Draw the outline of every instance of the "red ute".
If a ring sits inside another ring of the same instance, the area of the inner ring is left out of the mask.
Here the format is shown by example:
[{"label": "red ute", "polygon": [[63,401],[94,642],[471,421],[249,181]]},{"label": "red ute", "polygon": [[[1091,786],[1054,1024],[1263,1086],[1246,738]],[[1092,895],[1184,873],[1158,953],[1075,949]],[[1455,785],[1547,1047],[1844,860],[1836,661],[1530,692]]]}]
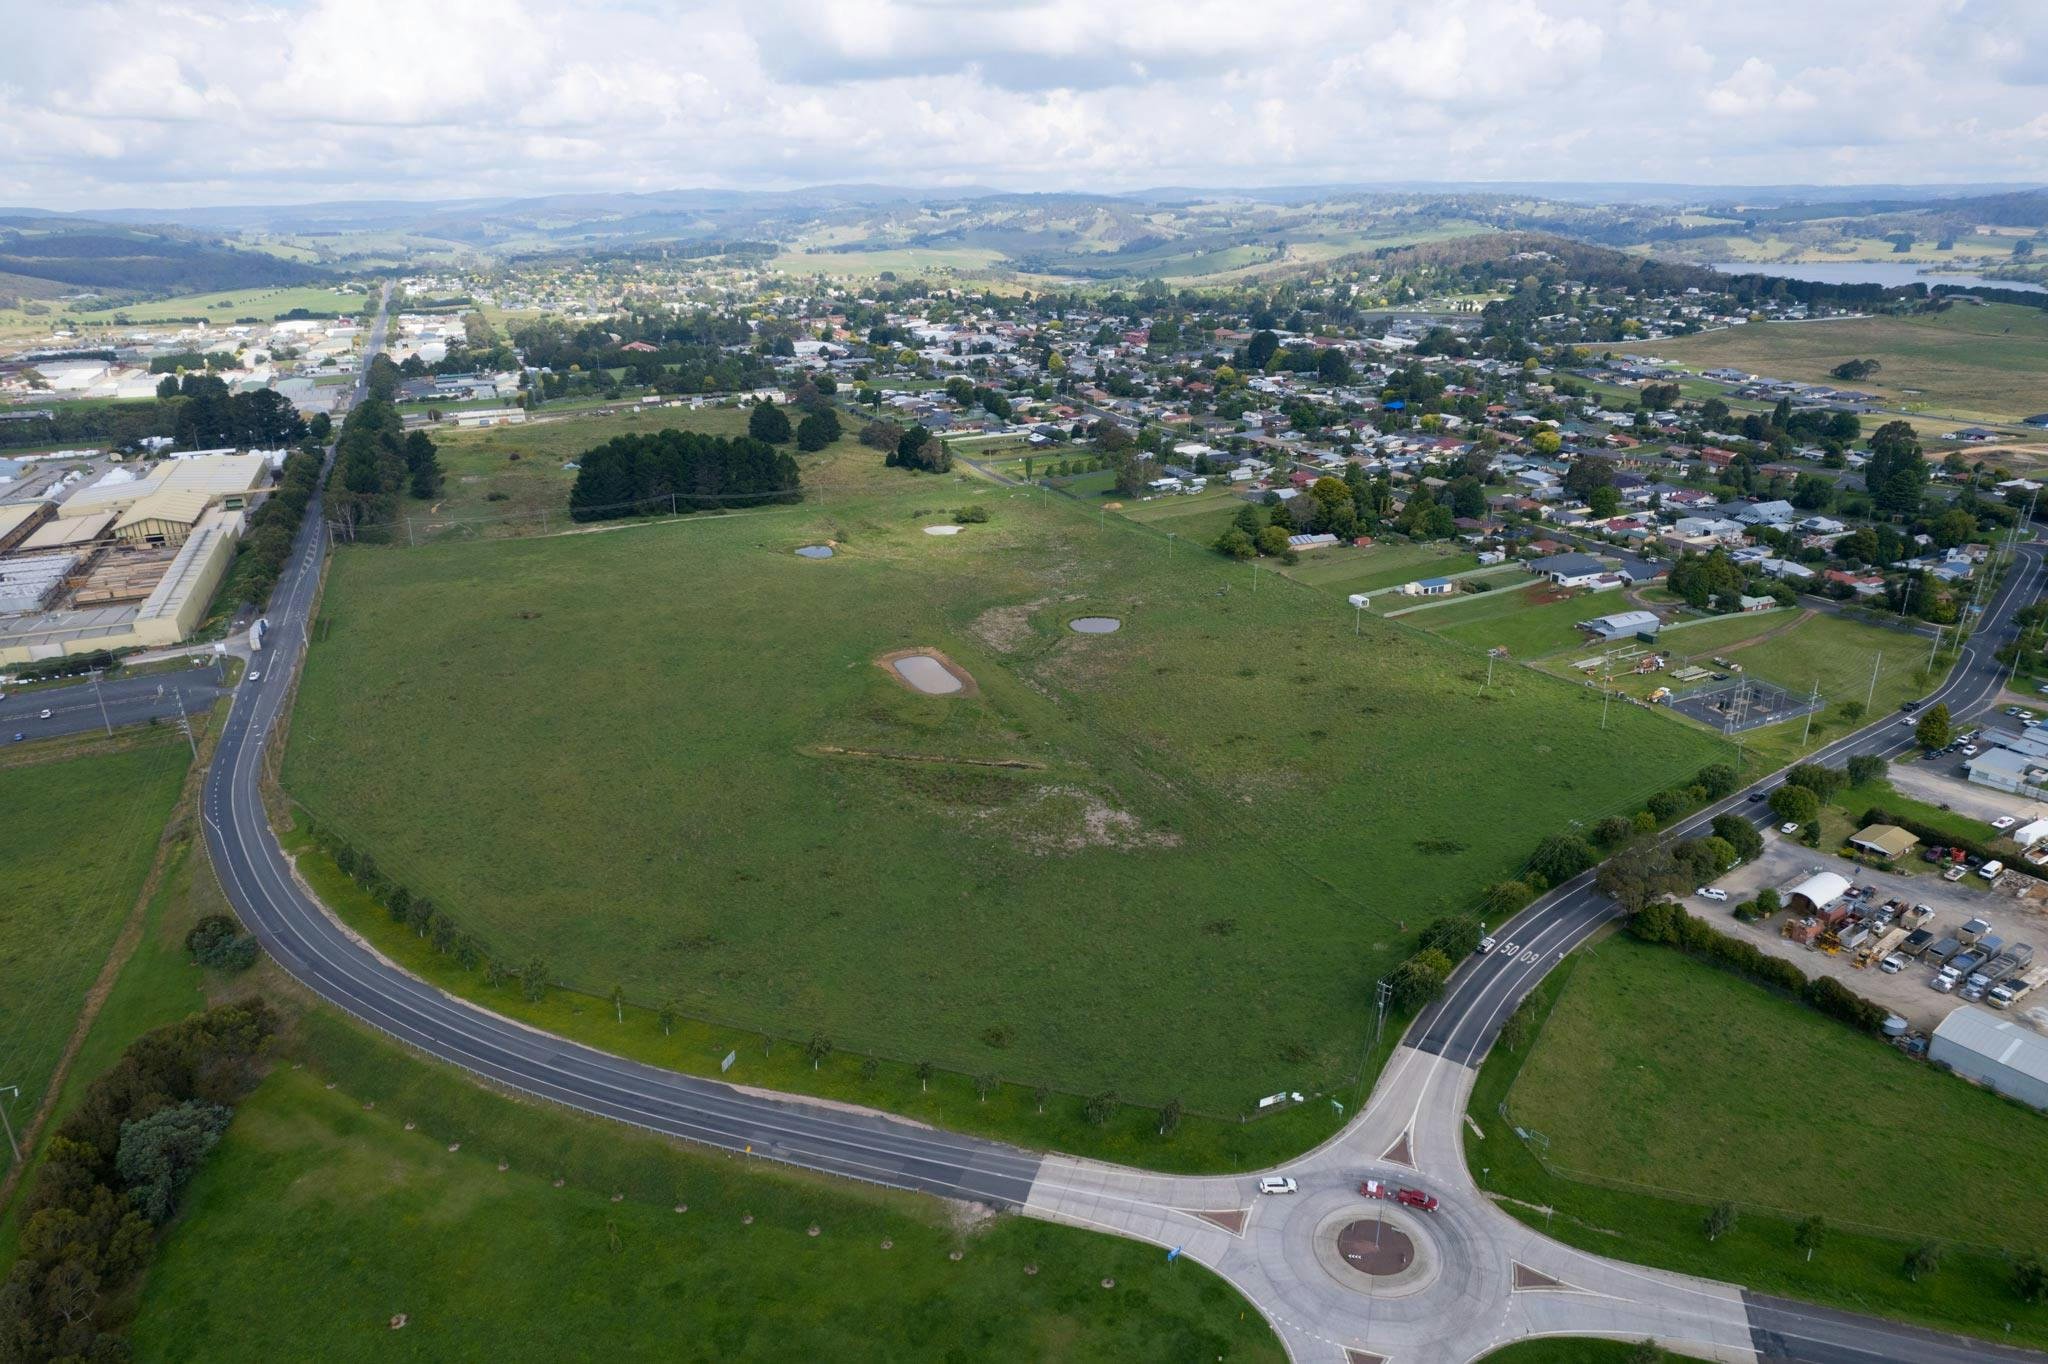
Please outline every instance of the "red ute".
[{"label": "red ute", "polygon": [[1392,1199],[1394,1195],[1392,1187],[1383,1181],[1374,1179],[1367,1179],[1362,1182],[1359,1187],[1360,1194],[1369,1198],[1384,1199]]},{"label": "red ute", "polygon": [[1403,1205],[1427,1212],[1435,1212],[1439,1203],[1436,1198],[1416,1189],[1402,1188],[1395,1196],[1397,1201]]}]

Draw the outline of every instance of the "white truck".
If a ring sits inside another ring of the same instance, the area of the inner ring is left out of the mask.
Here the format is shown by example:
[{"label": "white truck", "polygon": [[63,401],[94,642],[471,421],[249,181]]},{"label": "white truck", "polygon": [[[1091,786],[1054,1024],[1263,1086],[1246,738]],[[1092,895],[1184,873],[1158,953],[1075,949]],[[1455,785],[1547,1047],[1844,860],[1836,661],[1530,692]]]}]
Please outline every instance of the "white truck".
[{"label": "white truck", "polygon": [[2007,1010],[2025,998],[2048,980],[2048,965],[2037,966],[2020,976],[2005,981],[1991,988],[1985,1001],[1994,1009]]}]

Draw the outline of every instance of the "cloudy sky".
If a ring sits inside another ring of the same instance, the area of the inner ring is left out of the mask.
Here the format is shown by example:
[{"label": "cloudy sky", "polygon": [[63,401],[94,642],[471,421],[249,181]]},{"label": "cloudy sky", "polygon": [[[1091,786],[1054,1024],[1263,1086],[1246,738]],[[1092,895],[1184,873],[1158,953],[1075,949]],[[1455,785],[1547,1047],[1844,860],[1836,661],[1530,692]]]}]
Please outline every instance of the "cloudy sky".
[{"label": "cloudy sky", "polygon": [[1391,179],[1680,181],[1697,183],[2048,182],[2048,0],[940,0],[64,0],[0,0],[0,202],[68,209],[695,187],[774,188],[833,182],[1051,189],[1347,183]]}]

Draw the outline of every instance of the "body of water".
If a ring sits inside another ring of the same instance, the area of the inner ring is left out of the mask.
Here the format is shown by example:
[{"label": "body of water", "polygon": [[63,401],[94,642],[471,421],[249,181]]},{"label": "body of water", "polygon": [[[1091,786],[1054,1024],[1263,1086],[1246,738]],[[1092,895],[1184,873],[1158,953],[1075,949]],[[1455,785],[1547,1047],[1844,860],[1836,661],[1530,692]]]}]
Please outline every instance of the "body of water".
[{"label": "body of water", "polygon": [[2001,288],[2036,293],[2048,293],[2048,287],[2027,282],[1993,279],[1974,273],[1954,271],[1929,272],[1913,262],[1855,261],[1851,262],[1759,263],[1735,262],[1713,263],[1711,269],[1728,274],[1757,274],[1827,284],[1874,284],[1891,287],[1922,283],[1931,288],[1938,284],[1971,287]]}]

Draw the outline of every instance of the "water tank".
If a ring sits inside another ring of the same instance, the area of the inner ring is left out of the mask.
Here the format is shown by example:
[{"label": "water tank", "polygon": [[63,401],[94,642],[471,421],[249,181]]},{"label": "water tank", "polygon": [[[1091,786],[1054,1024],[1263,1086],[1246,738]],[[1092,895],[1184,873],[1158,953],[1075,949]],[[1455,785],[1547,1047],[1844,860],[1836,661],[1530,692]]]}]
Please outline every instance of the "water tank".
[{"label": "water tank", "polygon": [[1904,1035],[1908,1030],[1910,1025],[1907,1019],[1895,1014],[1887,1016],[1882,1025],[1882,1034],[1888,1038],[1896,1038]]}]

